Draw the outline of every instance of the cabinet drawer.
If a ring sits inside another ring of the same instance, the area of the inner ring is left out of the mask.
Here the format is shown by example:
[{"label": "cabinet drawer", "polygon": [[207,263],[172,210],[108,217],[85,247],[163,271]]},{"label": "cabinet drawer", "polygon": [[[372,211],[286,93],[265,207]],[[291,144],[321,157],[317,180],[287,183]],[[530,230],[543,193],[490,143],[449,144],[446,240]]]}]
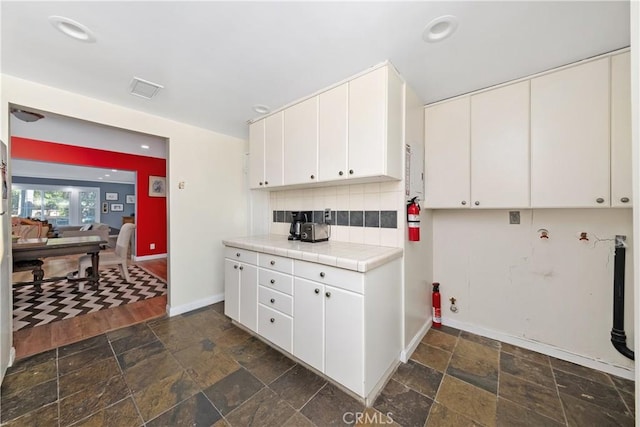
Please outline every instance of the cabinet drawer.
[{"label": "cabinet drawer", "polygon": [[225,247],[225,256],[226,258],[244,262],[250,264],[257,265],[257,258],[258,253],[256,252],[230,247]]},{"label": "cabinet drawer", "polygon": [[285,294],[289,295],[293,295],[293,280],[292,276],[273,271],[267,269],[259,268],[258,281],[259,285],[263,286],[267,288],[274,289]]},{"label": "cabinet drawer", "polygon": [[292,331],[293,323],[292,318],[281,313],[259,304],[258,307],[258,333],[268,340],[290,353],[292,352]]},{"label": "cabinet drawer", "polygon": [[364,293],[364,274],[355,271],[343,269],[315,263],[295,260],[294,265],[294,272],[295,276],[304,278],[361,294]]},{"label": "cabinet drawer", "polygon": [[259,294],[258,298],[259,302],[265,306],[272,308],[285,314],[289,316],[293,316],[293,298],[290,296],[266,287],[260,286],[259,289]]},{"label": "cabinet drawer", "polygon": [[275,255],[260,253],[258,256],[258,265],[261,267],[277,271],[288,274],[293,274],[293,259],[283,257]]}]

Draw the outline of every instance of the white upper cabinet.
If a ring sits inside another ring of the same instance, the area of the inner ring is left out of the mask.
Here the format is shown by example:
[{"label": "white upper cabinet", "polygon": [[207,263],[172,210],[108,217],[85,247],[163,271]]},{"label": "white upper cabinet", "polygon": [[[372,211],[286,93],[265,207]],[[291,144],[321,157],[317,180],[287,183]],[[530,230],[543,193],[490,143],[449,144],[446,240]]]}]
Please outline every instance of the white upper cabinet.
[{"label": "white upper cabinet", "polygon": [[284,185],[317,182],[318,176],[318,97],[316,96],[284,110],[284,166]]},{"label": "white upper cabinet", "polygon": [[609,117],[609,58],[604,58],[531,79],[531,207],[602,207],[610,205]]},{"label": "white upper cabinet", "polygon": [[449,208],[468,207],[470,199],[470,97],[463,97],[458,99],[433,106],[425,109],[425,206],[432,208]]},{"label": "white upper cabinet", "polygon": [[493,208],[528,207],[530,202],[529,197],[530,184],[529,179],[529,82],[525,81],[471,96],[471,206]]},{"label": "white upper cabinet", "polygon": [[379,68],[352,80],[349,83],[348,112],[348,172],[349,178],[384,176],[398,179],[402,178],[402,157],[403,83],[392,68],[388,65]]},{"label": "white upper cabinet", "polygon": [[250,188],[264,188],[265,160],[265,120],[263,119],[249,125],[249,184]]},{"label": "white upper cabinet", "polygon": [[283,185],[283,122],[284,114],[282,111],[265,118],[265,129],[264,160],[265,166],[264,185],[268,187],[280,186]]},{"label": "white upper cabinet", "polygon": [[348,107],[349,85],[345,83],[319,95],[319,125],[318,158],[318,181],[330,181],[348,178],[348,164],[347,160],[348,148],[347,142],[348,134]]},{"label": "white upper cabinet", "polygon": [[632,174],[631,131],[631,100],[630,77],[630,52],[611,56],[611,206],[632,207]]}]

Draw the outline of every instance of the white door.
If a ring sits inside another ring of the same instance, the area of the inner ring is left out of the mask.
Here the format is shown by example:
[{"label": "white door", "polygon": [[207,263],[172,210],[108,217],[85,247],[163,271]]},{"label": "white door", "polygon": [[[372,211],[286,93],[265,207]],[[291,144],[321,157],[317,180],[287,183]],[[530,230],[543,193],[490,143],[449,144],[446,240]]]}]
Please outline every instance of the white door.
[{"label": "white door", "polygon": [[319,95],[319,128],[318,151],[318,181],[329,181],[347,178],[348,174],[347,160],[348,148],[347,142],[348,134],[347,128],[348,112],[348,82]]},{"label": "white door", "polygon": [[529,81],[506,86],[471,96],[471,207],[488,208],[528,207],[530,202],[529,197],[530,188],[529,179]]},{"label": "white door", "polygon": [[609,115],[609,57],[551,73],[531,80],[531,207],[606,207],[610,205]]},{"label": "white door", "polygon": [[632,163],[631,140],[631,99],[630,76],[630,52],[611,57],[611,168],[611,206],[632,207]]},{"label": "white door", "polygon": [[240,321],[240,314],[239,310],[240,298],[240,272],[239,268],[241,264],[237,262],[227,259],[224,260],[225,270],[225,315],[236,321]]},{"label": "white door", "polygon": [[10,185],[6,169],[8,161],[7,148],[4,142],[0,141],[0,166],[2,174],[1,189],[2,193],[0,211],[2,214],[0,216],[0,384],[11,361],[12,347],[12,302],[11,273],[12,269],[9,252],[10,232],[10,219],[11,215],[8,204],[8,198]]},{"label": "white door", "polygon": [[351,390],[361,395],[364,393],[364,305],[363,296],[358,294],[329,286],[325,286],[325,373]]},{"label": "white door", "polygon": [[265,119],[252,123],[249,127],[249,184],[250,188],[264,188],[265,156]]},{"label": "white door", "polygon": [[349,166],[348,177],[363,177],[379,175],[384,171],[387,115],[386,83],[387,75],[387,67],[382,67],[349,82],[348,131],[348,160]]},{"label": "white door", "polygon": [[465,97],[433,106],[425,109],[425,205],[430,208],[465,208],[470,206],[470,97]]},{"label": "white door", "polygon": [[239,304],[239,319],[240,323],[252,330],[257,332],[257,315],[258,295],[257,272],[258,270],[256,266],[245,264],[240,264],[239,268],[240,272],[240,278],[239,285],[240,289]]},{"label": "white door", "polygon": [[299,278],[294,278],[294,317],[293,340],[293,355],[322,372],[324,371],[324,339],[325,335],[324,324],[324,310],[325,304],[324,285],[319,283]]},{"label": "white door", "polygon": [[294,184],[312,183],[317,181],[318,177],[318,98],[317,96],[287,108],[284,112],[284,185]]},{"label": "white door", "polygon": [[265,118],[265,186],[269,187],[276,186],[281,186],[283,182],[283,121],[284,113],[280,112]]}]

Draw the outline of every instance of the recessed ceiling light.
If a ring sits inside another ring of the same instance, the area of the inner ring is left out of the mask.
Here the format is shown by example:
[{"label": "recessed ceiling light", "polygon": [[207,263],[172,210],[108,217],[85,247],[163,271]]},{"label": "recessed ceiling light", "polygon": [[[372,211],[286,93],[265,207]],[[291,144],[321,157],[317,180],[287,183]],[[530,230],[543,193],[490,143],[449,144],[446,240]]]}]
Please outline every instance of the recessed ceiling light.
[{"label": "recessed ceiling light", "polygon": [[10,110],[13,115],[20,120],[26,122],[34,122],[43,118],[45,117],[41,114],[29,111],[18,109],[13,108]]},{"label": "recessed ceiling light", "polygon": [[115,169],[110,170],[113,172],[117,172],[119,170]]},{"label": "recessed ceiling light", "polygon": [[102,180],[104,178],[102,177],[98,177],[99,180]]},{"label": "recessed ceiling light", "polygon": [[106,174],[103,176],[107,177],[110,177],[110,174]]},{"label": "recessed ceiling light", "polygon": [[96,38],[92,31],[85,26],[69,18],[58,16],[50,16],[48,19],[51,24],[58,30],[64,34],[74,39],[88,43],[92,43],[96,41]]},{"label": "recessed ceiling light", "polygon": [[149,145],[141,145],[141,148],[145,149],[149,149],[150,148]]},{"label": "recessed ceiling light", "polygon": [[271,111],[269,107],[265,105],[259,104],[253,106],[253,110],[258,113],[261,114],[266,114],[270,112]]},{"label": "recessed ceiling light", "polygon": [[445,15],[434,19],[428,23],[423,32],[422,39],[427,42],[439,42],[451,36],[457,29],[458,25],[458,21],[456,17],[451,15]]}]

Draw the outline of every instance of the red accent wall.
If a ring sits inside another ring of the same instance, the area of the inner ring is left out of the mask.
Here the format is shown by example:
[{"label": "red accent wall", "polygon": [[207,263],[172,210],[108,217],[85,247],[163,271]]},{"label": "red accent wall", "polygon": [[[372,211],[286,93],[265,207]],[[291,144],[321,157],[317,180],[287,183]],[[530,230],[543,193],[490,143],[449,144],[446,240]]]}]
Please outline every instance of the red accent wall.
[{"label": "red accent wall", "polygon": [[[166,176],[166,160],[162,159],[68,145],[19,137],[11,137],[11,158],[30,160],[133,171],[137,171],[136,202],[136,255],[141,256],[167,253],[167,210],[165,197],[148,197],[149,175],[160,176]],[[151,242],[156,244],[154,251],[149,249]]]}]

